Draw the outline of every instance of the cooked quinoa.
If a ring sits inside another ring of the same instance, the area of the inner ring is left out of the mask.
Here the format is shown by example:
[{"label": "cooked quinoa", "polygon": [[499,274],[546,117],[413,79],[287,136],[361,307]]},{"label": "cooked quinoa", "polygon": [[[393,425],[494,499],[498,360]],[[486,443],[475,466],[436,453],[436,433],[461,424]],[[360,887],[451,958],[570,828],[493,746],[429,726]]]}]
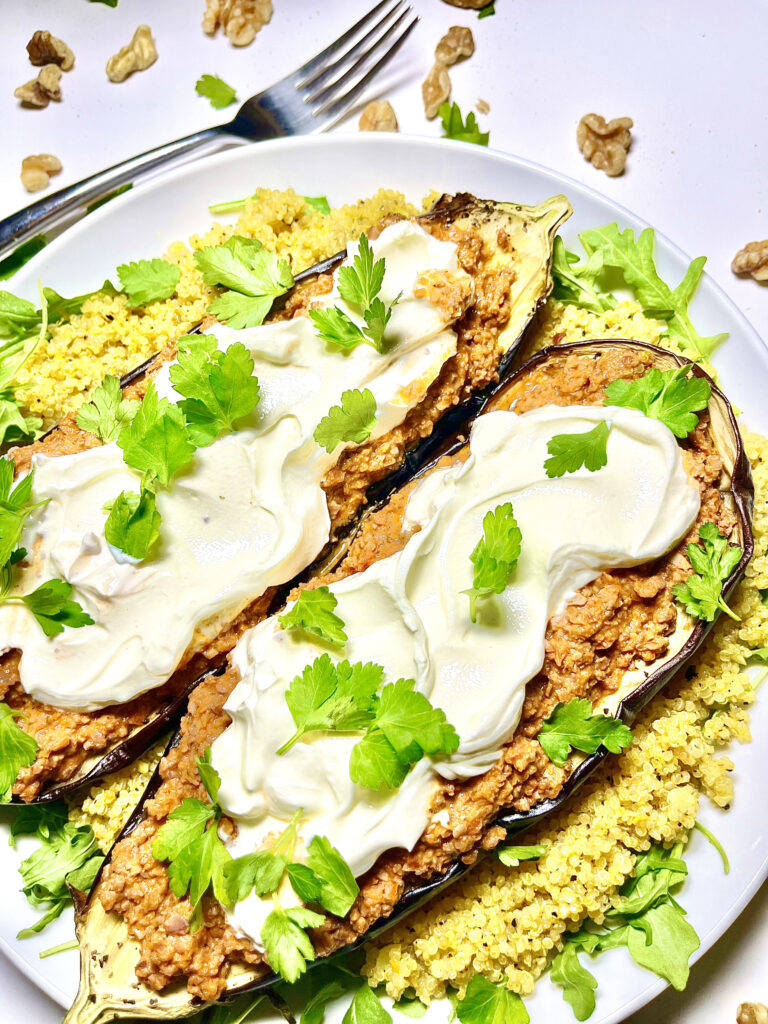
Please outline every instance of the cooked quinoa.
[{"label": "cooked quinoa", "polygon": [[[179,241],[170,245],[164,257],[179,267],[181,276],[173,298],[133,310],[123,294],[98,293],[84,302],[82,312],[51,328],[49,340],[34,351],[18,373],[18,399],[25,414],[40,416],[46,429],[79,406],[106,374],[122,375],[199,323],[219,289],[206,286],[194,264],[193,251],[204,246],[220,244],[235,233],[257,239],[289,261],[295,273],[344,248],[347,243],[389,213],[410,217],[419,212],[401,193],[383,188],[367,199],[333,209],[327,217],[309,206],[292,190],[280,191],[260,189],[232,225],[214,224],[206,234],[191,236],[189,244]],[[423,201],[426,208],[435,198],[432,194]]]}]

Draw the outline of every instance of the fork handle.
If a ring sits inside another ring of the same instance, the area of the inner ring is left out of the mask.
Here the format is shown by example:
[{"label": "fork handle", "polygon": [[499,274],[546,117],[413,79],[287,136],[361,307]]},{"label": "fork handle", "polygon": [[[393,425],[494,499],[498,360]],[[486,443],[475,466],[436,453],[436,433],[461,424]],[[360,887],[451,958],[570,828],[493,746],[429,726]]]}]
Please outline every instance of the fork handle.
[{"label": "fork handle", "polygon": [[0,254],[7,247],[16,246],[44,230],[65,221],[71,221],[84,212],[86,206],[103,198],[119,186],[136,180],[165,164],[203,148],[213,141],[229,135],[228,125],[206,129],[147,151],[53,193],[0,221]]}]

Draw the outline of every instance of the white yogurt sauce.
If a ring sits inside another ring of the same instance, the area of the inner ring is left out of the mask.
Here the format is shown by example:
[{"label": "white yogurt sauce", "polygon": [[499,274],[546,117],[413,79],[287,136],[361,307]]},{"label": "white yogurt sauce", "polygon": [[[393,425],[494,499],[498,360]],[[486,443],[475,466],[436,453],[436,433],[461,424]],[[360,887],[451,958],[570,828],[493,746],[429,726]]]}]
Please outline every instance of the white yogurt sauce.
[{"label": "white yogurt sauce", "polygon": [[[104,539],[105,503],[125,489],[137,491],[141,475],[126,466],[117,443],[62,457],[34,456],[34,498],[48,502],[28,520],[21,542],[33,556],[30,567],[20,572],[15,592],[26,593],[54,575],[70,581],[96,625],[66,630],[49,640],[23,604],[0,606],[0,649],[21,648],[21,686],[36,699],[61,707],[91,710],[128,700],[167,681],[194,637],[215,636],[221,624],[269,587],[287,581],[311,562],[329,539],[329,517],[320,481],[343,449],[328,454],[313,441],[314,428],[347,389],[369,387],[377,402],[377,421],[371,437],[386,435],[418,403],[456,347],[456,336],[439,308],[413,294],[418,274],[430,268],[461,274],[454,244],[438,240],[407,220],[388,227],[372,245],[375,257],[387,260],[381,296],[387,303],[403,293],[391,317],[384,354],[363,343],[347,355],[324,345],[308,317],[237,331],[218,325],[212,329],[221,349],[238,340],[252,353],[261,390],[259,406],[242,428],[197,451],[193,461],[156,499],[163,521],[159,546],[146,561],[135,565],[111,550]],[[177,402],[166,364],[155,379],[159,394]],[[344,306],[335,290],[318,304]],[[349,246],[349,261],[358,252],[355,242]]]},{"label": "white yogurt sauce", "polygon": [[[327,647],[299,631],[285,632],[274,617],[247,631],[233,652],[233,662],[241,678],[225,706],[233,722],[212,746],[213,763],[221,776],[220,803],[238,822],[239,834],[230,851],[236,856],[259,847],[267,833],[284,828],[296,810],[303,807],[302,842],[324,834],[359,877],[387,848],[411,849],[428,824],[430,801],[437,778],[467,778],[486,772],[518,725],[526,684],[544,664],[546,623],[578,590],[607,569],[644,563],[669,551],[689,529],[699,511],[698,487],[685,471],[678,443],[666,427],[634,410],[600,407],[547,407],[520,415],[502,410],[480,417],[472,428],[468,461],[432,473],[415,488],[406,506],[405,523],[421,527],[403,550],[331,586],[349,639],[343,649]],[[442,763],[423,758],[396,792],[374,793],[350,782],[349,753],[360,736],[324,733],[306,734],[285,756],[275,754],[295,729],[284,695],[293,677],[326,649],[335,658],[380,663],[386,682],[409,676],[436,707],[442,708],[461,737],[459,749]],[[522,533],[522,552],[505,593],[478,602],[478,622],[471,623],[466,589],[472,586],[471,552],[481,536],[484,513],[509,500]],[[546,477],[547,443],[555,434],[585,432],[604,419],[611,422],[607,466],[595,473],[583,469],[553,480]],[[258,941],[266,903],[252,895],[227,914],[236,929]]]}]

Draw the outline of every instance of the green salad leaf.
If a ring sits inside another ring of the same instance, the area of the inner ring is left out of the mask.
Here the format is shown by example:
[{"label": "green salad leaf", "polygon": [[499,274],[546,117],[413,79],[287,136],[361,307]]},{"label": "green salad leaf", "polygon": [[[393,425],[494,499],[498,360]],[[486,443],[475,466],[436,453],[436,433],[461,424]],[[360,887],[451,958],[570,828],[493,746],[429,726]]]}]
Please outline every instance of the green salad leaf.
[{"label": "green salad leaf", "polygon": [[511,503],[505,502],[486,514],[483,520],[483,536],[474,549],[470,557],[474,567],[473,586],[467,592],[470,602],[470,615],[472,622],[476,621],[478,599],[494,594],[503,594],[520,555],[522,535],[516,521]]},{"label": "green salad leaf", "polygon": [[392,1018],[388,1011],[382,1006],[376,994],[367,984],[363,984],[356,992],[351,1003],[342,1020],[342,1024],[392,1024]]},{"label": "green salad leaf", "polygon": [[593,428],[582,433],[562,434],[553,436],[546,446],[551,457],[545,461],[544,466],[548,478],[560,477],[567,473],[573,473],[583,467],[592,473],[607,465],[607,443],[611,428],[610,421],[602,421]]},{"label": "green salad leaf", "polygon": [[554,238],[553,249],[552,276],[553,280],[553,297],[566,305],[575,305],[598,315],[616,307],[618,303],[613,295],[600,289],[598,281],[605,271],[604,259],[602,250],[595,250],[584,263],[579,263],[579,256],[568,251],[562,238],[558,235]]},{"label": "green salad leaf", "polygon": [[366,388],[362,391],[354,389],[343,392],[341,398],[341,405],[332,406],[326,416],[322,418],[313,435],[318,444],[330,453],[340,444],[346,442],[361,444],[369,437],[376,422],[376,401],[371,391]]},{"label": "green salad leaf", "polygon": [[306,864],[319,881],[319,893],[316,899],[323,907],[336,916],[343,917],[348,913],[359,892],[359,888],[349,866],[338,851],[326,837],[314,836],[308,847]]},{"label": "green salad leaf", "polygon": [[328,643],[340,646],[346,644],[348,637],[344,630],[344,623],[334,610],[337,605],[337,599],[326,585],[317,588],[302,590],[292,608],[277,618],[283,629],[301,629]]},{"label": "green salad leaf", "polygon": [[566,704],[558,702],[552,712],[545,720],[537,737],[546,754],[553,763],[559,766],[565,766],[572,749],[586,753],[594,753],[601,746],[614,753],[619,753],[632,743],[632,731],[618,719],[600,714],[594,714],[591,702],[586,698],[574,698]]},{"label": "green salad leaf", "polygon": [[571,1005],[575,1018],[579,1021],[586,1021],[594,1011],[596,1003],[595,998],[597,982],[593,975],[579,961],[577,945],[567,941],[562,950],[553,960],[551,966],[551,978],[554,983],[562,987],[564,999]]}]

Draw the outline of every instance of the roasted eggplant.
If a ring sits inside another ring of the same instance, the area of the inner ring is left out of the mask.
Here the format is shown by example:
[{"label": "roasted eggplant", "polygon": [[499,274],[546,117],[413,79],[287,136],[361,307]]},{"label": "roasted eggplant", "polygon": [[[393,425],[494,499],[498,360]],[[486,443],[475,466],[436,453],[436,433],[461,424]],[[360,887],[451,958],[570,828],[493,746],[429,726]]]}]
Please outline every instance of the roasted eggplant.
[{"label": "roasted eggplant", "polygon": [[[434,401],[440,393],[440,376],[412,411],[421,410],[422,421],[411,437],[391,444],[391,453],[381,458],[371,481],[381,482],[405,464],[411,469],[426,458],[434,426],[444,412],[461,416],[472,396],[506,373],[527,324],[551,290],[550,268],[553,240],[558,227],[572,212],[564,196],[556,196],[535,207],[487,201],[464,195],[442,197],[430,211],[417,219],[430,233],[466,244],[465,265],[474,264],[477,281],[496,282],[496,292],[486,286],[482,313],[471,305],[457,326],[463,352],[456,356],[464,380],[445,403]],[[0,658],[0,680],[6,700],[25,714],[21,720],[38,738],[41,748],[37,763],[21,773],[14,798],[16,802],[50,801],[127,765],[151,745],[178,717],[196,680],[202,672],[221,663],[245,622],[252,623],[267,614],[275,596],[273,588],[255,595],[253,603],[226,620],[214,644],[206,639],[207,651],[188,649],[180,666],[162,686],[127,702],[90,713],[62,712],[27,698],[18,684],[13,650]],[[365,500],[365,487],[351,494],[344,491],[366,444],[344,452],[324,482],[334,533],[351,528]],[[41,441],[13,454],[22,469],[35,452],[73,453],[93,444],[93,437],[84,438],[71,417]],[[342,253],[299,275],[295,291],[279,300],[272,317],[282,318],[284,306],[300,308],[302,294],[312,295],[313,285],[345,257]],[[146,379],[175,354],[173,345],[123,379],[129,395],[142,394]],[[487,324],[498,341],[492,364],[476,365],[471,333]],[[47,735],[71,730],[77,738],[75,742],[46,749]],[[380,447],[391,434],[374,442]]]},{"label": "roasted eggplant", "polygon": [[[138,979],[137,970],[144,955],[123,917],[105,911],[101,901],[109,885],[110,866],[120,860],[129,870],[131,891],[145,895],[141,861],[159,821],[152,821],[147,800],[162,797],[164,784],[191,776],[190,762],[212,738],[192,736],[194,717],[189,714],[143,798],[111,852],[89,896],[77,899],[76,924],[81,953],[80,991],[65,1024],[101,1024],[138,1015],[146,1019],[180,1019],[201,1008],[200,994],[191,994],[171,970],[154,989]],[[311,933],[319,957],[359,943],[385,929],[468,870],[477,852],[509,836],[516,836],[565,801],[607,756],[604,749],[590,756],[572,754],[567,763],[541,790],[514,790],[510,800],[485,809],[481,827],[464,846],[457,846],[440,860],[440,847],[424,869],[397,872],[398,862],[411,854],[391,851],[380,859],[386,862],[386,885],[378,875],[379,861],[361,880],[354,929],[338,918]],[[521,412],[544,405],[602,404],[605,385],[614,380],[640,377],[649,370],[690,366],[692,375],[708,379],[700,368],[665,350],[635,341],[598,340],[551,348],[535,356],[487,394],[480,416],[510,408]],[[731,405],[712,381],[709,406],[695,431],[679,444],[685,456],[710,456],[699,516],[715,515],[741,550],[740,559],[723,583],[723,597],[727,598],[737,585],[753,553],[752,518],[753,492],[750,469]],[[667,648],[654,660],[626,663],[610,693],[587,691],[595,710],[606,710],[630,725],[637,715],[700,647],[713,623],[695,620],[675,609],[669,622]],[[251,990],[267,988],[276,980],[263,962],[252,966],[236,958],[222,974],[221,1000]],[[466,447],[466,424],[452,437],[447,437],[415,478],[463,457]],[[363,899],[369,887],[394,885],[397,880],[397,897],[385,915],[372,916]],[[369,509],[356,530],[361,538],[397,500],[398,493],[382,496],[380,506]],[[521,740],[534,745],[542,714],[539,708],[530,717],[525,735],[525,715],[509,745]],[[228,719],[220,704],[228,694],[221,680],[202,679],[192,698],[193,702],[203,687],[219,687],[221,694],[216,730],[224,731]],[[547,692],[545,670],[527,684],[526,701],[536,687],[547,696],[549,710],[560,695]],[[681,553],[678,546],[669,555],[637,570],[651,578]],[[174,907],[167,887],[153,906],[161,906],[164,922]],[[474,805],[473,779],[455,787]],[[345,562],[354,552],[354,539],[336,570],[343,575]],[[188,786],[183,795],[200,795],[199,784]],[[133,845],[144,829],[143,848]],[[652,598],[653,587],[637,593]]]}]

